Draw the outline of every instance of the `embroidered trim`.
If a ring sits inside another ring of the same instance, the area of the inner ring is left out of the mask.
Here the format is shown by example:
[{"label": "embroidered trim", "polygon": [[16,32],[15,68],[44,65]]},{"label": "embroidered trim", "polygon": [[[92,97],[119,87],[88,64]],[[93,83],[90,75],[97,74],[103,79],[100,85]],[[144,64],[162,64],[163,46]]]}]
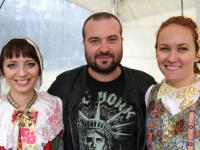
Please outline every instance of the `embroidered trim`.
[{"label": "embroidered trim", "polygon": [[[10,104],[17,109],[20,109],[24,107],[25,106],[21,106],[14,101],[10,93],[10,90],[9,93],[7,95],[7,99]],[[36,91],[34,91],[34,95],[32,99],[30,101],[26,106],[25,108],[28,109],[33,105],[37,98],[37,94]]]},{"label": "embroidered trim", "polygon": [[12,115],[12,122],[18,124],[19,127],[17,148],[20,150],[24,150],[28,149],[31,150],[38,149],[37,139],[36,136],[35,129],[35,125],[37,117],[38,112],[34,110],[29,110],[26,109],[22,110],[15,110]]},{"label": "embroidered trim", "polygon": [[191,105],[194,98],[198,93],[199,91],[199,89],[198,89],[193,85],[186,87],[184,87],[177,89],[169,85],[164,81],[163,81],[160,88],[158,92],[157,98],[160,99],[165,94],[169,96],[171,99],[174,95],[177,99],[181,99],[182,101],[179,107],[182,111],[183,110],[187,107]]},{"label": "embroidered trim", "polygon": [[195,109],[194,105],[192,106],[191,107],[189,112],[188,125],[188,150],[193,150],[194,148],[194,120],[195,122],[194,118],[195,116],[194,112],[195,114]]},{"label": "embroidered trim", "polygon": [[[187,141],[188,145],[187,150],[193,150],[194,148],[194,134],[195,114],[195,106],[197,105],[193,105],[189,107],[188,118],[187,133]],[[179,129],[179,130],[181,129],[177,127],[177,121],[176,124],[172,118],[170,117],[168,121],[168,127],[165,129],[169,129],[167,130],[169,131],[165,130],[164,137],[162,138],[161,139],[163,143],[170,143],[171,140],[170,139],[174,136],[172,135],[176,134],[176,130]],[[147,142],[149,150],[155,149],[152,146],[152,142],[155,135],[154,136],[153,130],[154,130],[157,118],[154,118],[154,123],[148,126],[147,131]],[[157,93],[156,90],[154,90],[153,94]],[[157,96],[155,95],[156,99],[158,96],[158,95]],[[158,87],[159,89],[159,85]],[[158,88],[158,92],[159,90]],[[155,117],[154,115],[153,117]],[[166,132],[166,136],[165,134]]]},{"label": "embroidered trim", "polygon": [[169,143],[170,142],[172,137],[174,133],[175,127],[174,129],[175,124],[173,119],[171,118],[169,118],[168,123],[167,129],[164,131],[164,137],[162,139],[163,142]]}]

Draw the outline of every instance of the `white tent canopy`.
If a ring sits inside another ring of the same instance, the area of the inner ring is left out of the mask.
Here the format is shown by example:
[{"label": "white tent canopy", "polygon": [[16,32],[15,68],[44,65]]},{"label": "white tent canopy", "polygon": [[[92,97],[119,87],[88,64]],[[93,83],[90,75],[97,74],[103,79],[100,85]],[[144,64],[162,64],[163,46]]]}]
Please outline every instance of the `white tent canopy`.
[{"label": "white tent canopy", "polygon": [[176,15],[181,15],[182,5],[184,9],[188,9],[195,8],[196,4],[195,0],[144,0],[66,0],[82,7],[92,12],[97,12],[104,11],[116,14],[122,21],[123,22],[128,22],[134,20],[140,19],[142,18],[154,16],[159,14],[159,15],[174,11],[179,11],[179,14]]}]

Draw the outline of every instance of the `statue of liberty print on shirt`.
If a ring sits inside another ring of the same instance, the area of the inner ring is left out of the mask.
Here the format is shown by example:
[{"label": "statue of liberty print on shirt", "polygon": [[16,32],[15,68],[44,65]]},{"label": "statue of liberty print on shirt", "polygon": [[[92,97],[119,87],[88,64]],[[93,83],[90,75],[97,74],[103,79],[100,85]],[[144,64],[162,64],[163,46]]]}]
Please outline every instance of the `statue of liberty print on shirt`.
[{"label": "statue of liberty print on shirt", "polygon": [[82,99],[79,110],[78,127],[79,136],[80,150],[118,150],[122,149],[124,141],[130,138],[135,134],[136,136],[136,111],[135,107],[124,102],[121,97],[117,97],[115,93],[110,93],[102,91],[98,92],[98,97],[94,98],[86,91],[85,95]]}]

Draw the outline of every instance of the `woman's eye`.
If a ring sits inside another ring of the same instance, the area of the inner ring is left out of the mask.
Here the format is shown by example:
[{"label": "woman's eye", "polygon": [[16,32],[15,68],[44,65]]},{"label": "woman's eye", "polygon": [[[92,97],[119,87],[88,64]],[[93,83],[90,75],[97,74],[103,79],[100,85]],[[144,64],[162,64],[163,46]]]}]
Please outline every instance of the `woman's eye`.
[{"label": "woman's eye", "polygon": [[178,48],[179,53],[180,52],[184,52],[188,50],[189,49],[185,47],[182,47]]},{"label": "woman's eye", "polygon": [[14,64],[10,63],[12,64],[7,64],[7,67],[11,69],[15,69],[17,66],[17,65],[13,63]]},{"label": "woman's eye", "polygon": [[36,64],[37,63],[29,62],[31,63],[27,63],[26,66],[29,68],[31,68],[35,66]]},{"label": "woman's eye", "polygon": [[162,51],[169,51],[169,48],[165,47],[163,47],[158,50]]}]

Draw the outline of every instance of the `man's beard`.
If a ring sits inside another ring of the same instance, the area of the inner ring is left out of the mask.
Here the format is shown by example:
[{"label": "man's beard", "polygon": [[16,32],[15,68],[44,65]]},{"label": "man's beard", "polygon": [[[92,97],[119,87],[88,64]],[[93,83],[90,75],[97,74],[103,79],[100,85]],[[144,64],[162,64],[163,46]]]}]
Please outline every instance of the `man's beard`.
[{"label": "man's beard", "polygon": [[[113,72],[119,65],[121,61],[122,57],[122,51],[117,57],[115,61],[114,55],[108,52],[105,53],[101,52],[100,53],[95,55],[95,59],[94,62],[89,58],[86,52],[85,50],[85,52],[86,60],[89,67],[96,72],[104,74],[107,74]],[[96,59],[96,57],[101,56],[108,56],[108,55],[112,57],[112,61],[110,65],[106,67],[101,67],[101,66],[97,64]]]}]

